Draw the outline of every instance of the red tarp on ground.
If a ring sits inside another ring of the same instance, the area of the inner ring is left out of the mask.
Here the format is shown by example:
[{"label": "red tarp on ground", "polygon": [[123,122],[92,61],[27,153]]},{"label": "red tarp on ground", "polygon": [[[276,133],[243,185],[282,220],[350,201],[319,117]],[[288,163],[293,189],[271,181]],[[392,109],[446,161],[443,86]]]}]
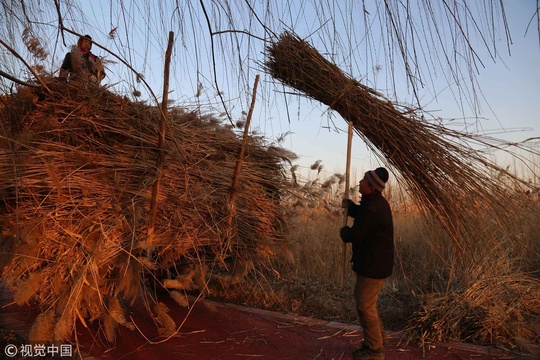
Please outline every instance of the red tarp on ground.
[{"label": "red tarp on ground", "polygon": [[[362,335],[355,325],[336,323],[204,300],[192,302],[191,309],[183,308],[167,298],[161,300],[171,309],[170,314],[181,327],[176,335],[166,341],[157,336],[156,326],[142,306],[136,306],[130,315],[131,319],[138,329],[133,331],[123,328],[119,330],[115,345],[106,344],[103,338],[98,339],[85,330],[78,332],[79,345],[82,352],[100,360],[140,359],[149,360],[198,359],[196,360],[226,359],[351,359],[350,352],[361,345]],[[463,344],[446,344],[428,348],[400,342],[399,334],[389,334],[386,346],[385,354],[387,360],[430,359],[511,359],[515,357],[493,349]],[[14,329],[22,332],[27,331],[36,313],[29,308],[10,305],[5,290],[2,294],[2,308],[0,312],[0,327],[4,329]],[[3,356],[5,349],[0,349]]]}]

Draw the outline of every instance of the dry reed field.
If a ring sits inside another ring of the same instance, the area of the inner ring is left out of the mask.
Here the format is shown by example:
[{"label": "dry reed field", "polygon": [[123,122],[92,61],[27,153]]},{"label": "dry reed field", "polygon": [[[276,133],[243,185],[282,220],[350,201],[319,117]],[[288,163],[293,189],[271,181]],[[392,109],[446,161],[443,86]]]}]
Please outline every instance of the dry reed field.
[{"label": "dry reed field", "polygon": [[[378,28],[363,1],[359,17],[350,16],[346,37],[338,32],[335,10],[326,11],[326,5],[339,9],[342,2],[319,2],[324,24],[305,19],[314,32],[305,39],[295,34],[273,2],[145,2],[144,8],[111,1],[109,11],[124,20],[112,25],[107,39],[83,1],[34,2],[21,0],[20,5],[0,0],[5,15],[0,22],[4,85],[0,99],[0,287],[13,295],[11,306],[30,307],[38,312],[26,340],[14,332],[0,329],[0,350],[6,343],[47,342],[77,342],[78,328],[98,329],[94,338],[113,347],[120,327],[140,331],[128,315],[136,303],[144,305],[162,340],[175,336],[183,325],[171,317],[163,298],[171,297],[179,307],[190,307],[190,295],[346,323],[358,322],[353,298],[354,274],[343,258],[339,229],[342,225],[341,199],[347,192],[358,202],[357,189],[344,189],[346,175],[335,174],[323,180],[319,161],[312,165],[317,181],[306,181],[296,175],[295,154],[247,130],[242,137],[241,123],[233,124],[227,97],[243,99],[252,72],[266,71],[265,84],[277,86],[283,94],[307,98],[332,113],[339,114],[392,177],[384,193],[393,209],[396,247],[394,274],[385,282],[379,304],[385,329],[401,332],[404,341],[422,345],[456,341],[498,347],[512,354],[540,354],[540,150],[524,143],[512,143],[446,127],[443,120],[406,105],[397,104],[339,68],[345,58],[361,63],[351,46],[355,27]],[[477,32],[491,55],[498,37],[506,36],[508,48],[511,42],[503,2],[488,4],[476,19],[465,1],[444,2],[440,18],[428,0],[417,33],[412,8],[397,0],[380,2],[386,10],[370,10],[392,23],[368,55],[385,49],[389,76],[402,59],[405,63],[406,83],[416,93],[420,78],[440,72],[437,59],[456,81],[468,72],[473,82],[457,92],[476,98],[476,69],[481,62],[472,36]],[[86,27],[94,30],[94,47],[112,67],[106,71],[129,85],[134,98],[113,92],[117,84],[93,86],[75,81],[59,82],[46,69],[59,49]],[[196,78],[198,105],[218,97],[227,119],[197,108],[187,109],[168,104],[170,61],[178,85]],[[168,32],[169,38],[165,60],[162,105],[145,79],[156,76],[149,70]],[[492,154],[504,150],[517,162],[513,171],[496,163]],[[293,19],[297,5],[304,9],[309,2],[275,2]],[[419,55],[428,59],[428,72],[409,66]],[[318,37],[329,46],[322,54],[309,41]],[[430,42],[445,44],[448,35],[454,48],[431,47]],[[502,21],[505,35],[495,32],[497,21]],[[139,101],[142,88],[153,102]],[[257,73],[251,101],[254,105],[259,77]],[[448,20],[449,28],[439,27],[438,19]],[[321,35],[334,24],[334,35]],[[375,40],[369,29],[366,44]],[[274,106],[269,95],[264,108]],[[467,65],[462,74],[459,58]],[[119,55],[106,47],[119,48]],[[36,64],[24,60],[28,54]],[[140,64],[137,52],[145,55]]]},{"label": "dry reed field", "polygon": [[[474,235],[475,247],[474,253],[461,253],[449,238],[444,228],[435,217],[429,218],[391,182],[385,194],[389,199],[394,213],[396,253],[394,274],[386,281],[379,305],[385,329],[403,333],[407,341],[422,344],[456,341],[498,347],[511,351],[538,354],[540,339],[540,221],[540,202],[537,197],[524,193],[514,194],[519,198],[520,212],[513,214],[514,224],[503,233],[494,224],[498,219],[486,217],[482,220],[483,230]],[[343,194],[343,185],[333,181],[333,189],[328,189],[326,181],[320,181],[318,185],[297,188],[289,203],[295,204],[288,234],[286,254],[280,261],[274,261],[271,270],[248,277],[247,283],[230,286],[213,295],[235,302],[346,323],[357,323],[352,295],[354,284],[353,272],[347,264],[344,287],[339,287],[342,262],[339,229],[341,225],[341,209],[335,205]]]},{"label": "dry reed field", "polygon": [[[178,328],[159,296],[170,296],[183,307],[189,294],[345,322],[356,322],[352,297],[353,275],[349,270],[343,287],[338,286],[341,267],[340,208],[335,206],[343,195],[343,175],[337,174],[325,180],[303,184],[294,177],[293,153],[266,143],[263,137],[249,136],[237,190],[231,186],[243,142],[240,134],[211,115],[179,108],[162,109],[109,92],[104,88],[45,80],[49,91],[24,88],[0,99],[0,205],[2,282],[13,291],[15,304],[37,306],[41,311],[30,330],[30,340],[49,341],[72,340],[77,327],[97,322],[101,335],[113,343],[117,326],[135,328],[125,315],[134,302],[142,299],[162,335],[172,335]],[[283,53],[306,53],[303,61],[315,60],[311,72],[327,65],[326,74],[345,82],[328,89],[329,106],[334,106],[381,158],[387,158],[394,176],[385,193],[395,211],[396,270],[386,283],[380,304],[387,329],[401,330],[410,342],[465,341],[534,353],[540,342],[540,267],[538,177],[529,182],[487,160],[471,148],[458,145],[461,134],[433,125],[391,104],[374,91],[361,85],[318,57],[309,46],[290,36],[281,38],[304,50]],[[287,78],[296,66],[285,59],[279,76]],[[166,121],[165,146],[160,149],[160,122]],[[295,72],[294,85],[314,82]],[[159,178],[158,194],[152,191]],[[157,208],[155,223],[151,209]]]},{"label": "dry reed field", "polygon": [[[521,200],[523,208],[514,227],[504,235],[488,225],[494,219],[486,219],[484,232],[477,234],[477,247],[474,255],[462,258],[436,219],[426,219],[414,205],[392,204],[394,211],[396,251],[396,266],[393,275],[386,281],[379,305],[385,329],[403,332],[407,341],[423,344],[454,341],[493,346],[520,352],[538,354],[540,339],[540,246],[538,235],[540,231],[540,201],[524,195]],[[352,270],[348,267],[344,288],[339,287],[341,260],[341,241],[338,236],[341,216],[323,207],[297,209],[288,239],[289,245],[289,262],[274,264],[274,272],[266,274],[264,283],[257,276],[257,281],[251,284],[257,291],[245,286],[229,290],[228,294],[240,302],[246,301],[253,306],[261,306],[340,322],[357,323],[352,295],[354,283]],[[499,246],[493,246],[496,237]]]}]

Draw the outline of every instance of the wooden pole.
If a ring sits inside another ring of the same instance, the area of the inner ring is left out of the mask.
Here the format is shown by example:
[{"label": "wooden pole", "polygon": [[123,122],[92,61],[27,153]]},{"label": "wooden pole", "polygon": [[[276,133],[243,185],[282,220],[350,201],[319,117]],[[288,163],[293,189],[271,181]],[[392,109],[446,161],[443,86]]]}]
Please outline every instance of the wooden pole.
[{"label": "wooden pole", "polygon": [[243,134],[243,139],[239,156],[237,160],[233,177],[229,202],[229,212],[227,220],[229,234],[227,239],[229,250],[230,248],[230,237],[232,233],[231,229],[232,223],[233,218],[236,212],[235,202],[237,195],[237,190],[241,166],[243,160],[245,149],[247,143],[249,132],[249,128],[252,115],[255,103],[257,90],[259,79],[259,75],[256,75],[253,90],[252,98],[250,108],[247,116]]},{"label": "wooden pole", "polygon": [[[350,171],[351,155],[353,132],[353,122],[349,120],[348,125],[348,130],[347,153],[346,167],[345,180],[345,187],[344,198],[347,199],[349,198],[350,180]],[[346,243],[342,243],[342,256],[341,279],[341,287],[345,286],[344,285],[345,277],[345,272],[347,265],[347,250]],[[344,209],[343,220],[343,226],[347,226],[348,222],[348,209]]]},{"label": "wooden pole", "polygon": [[169,78],[172,47],[174,40],[174,32],[170,31],[169,34],[168,45],[165,58],[163,95],[161,107],[161,119],[159,131],[158,152],[156,168],[157,169],[156,178],[153,185],[152,192],[150,212],[150,220],[148,226],[148,230],[147,245],[151,246],[153,242],[155,222],[157,218],[158,200],[161,179],[163,170],[165,139],[167,116],[167,109],[169,86]]}]

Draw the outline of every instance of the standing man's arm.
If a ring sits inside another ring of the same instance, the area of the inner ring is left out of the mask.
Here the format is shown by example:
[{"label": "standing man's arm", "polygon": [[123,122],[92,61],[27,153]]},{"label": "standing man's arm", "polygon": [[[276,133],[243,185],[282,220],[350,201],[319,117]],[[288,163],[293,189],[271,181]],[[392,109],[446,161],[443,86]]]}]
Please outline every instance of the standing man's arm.
[{"label": "standing man's arm", "polygon": [[348,209],[347,210],[348,217],[349,216],[354,218],[357,213],[358,213],[360,207],[361,206],[356,204],[350,199],[345,199],[345,197],[342,201],[342,208]]},{"label": "standing man's arm", "polygon": [[[355,245],[359,245],[365,238],[369,237],[370,228],[371,223],[375,220],[371,210],[363,210],[361,213],[359,212],[356,214],[354,223],[352,227],[345,226],[341,228],[340,232],[340,236],[343,241],[347,243],[349,242]],[[357,205],[357,211],[361,207]]]}]

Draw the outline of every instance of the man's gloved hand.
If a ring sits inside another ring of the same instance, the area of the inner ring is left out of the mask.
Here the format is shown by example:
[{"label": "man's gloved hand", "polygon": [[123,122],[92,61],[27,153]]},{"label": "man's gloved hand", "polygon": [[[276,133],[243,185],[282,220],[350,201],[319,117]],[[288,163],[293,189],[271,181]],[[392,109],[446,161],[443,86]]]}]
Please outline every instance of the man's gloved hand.
[{"label": "man's gloved hand", "polygon": [[344,243],[351,242],[347,240],[347,233],[349,232],[350,228],[351,227],[345,226],[340,229],[340,237],[342,240]]},{"label": "man's gloved hand", "polygon": [[348,199],[344,199],[346,198],[342,199],[342,208],[348,209],[353,203],[354,205],[354,202],[352,200]]}]

